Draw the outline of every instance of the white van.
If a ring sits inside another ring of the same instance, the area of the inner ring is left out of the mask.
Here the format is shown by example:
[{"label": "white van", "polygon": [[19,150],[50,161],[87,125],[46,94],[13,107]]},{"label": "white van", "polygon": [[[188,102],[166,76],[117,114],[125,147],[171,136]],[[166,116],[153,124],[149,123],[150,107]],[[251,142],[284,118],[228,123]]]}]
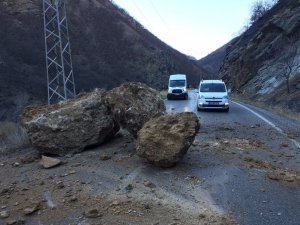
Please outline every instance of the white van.
[{"label": "white van", "polygon": [[168,86],[168,90],[167,99],[169,100],[173,98],[181,98],[188,99],[187,80],[187,79],[185,74],[173,74],[175,75],[170,75],[169,80]]},{"label": "white van", "polygon": [[221,109],[227,112],[229,111],[229,101],[227,89],[225,83],[221,80],[202,80],[199,85],[199,92],[197,102],[197,107],[198,111],[199,111],[203,109]]}]

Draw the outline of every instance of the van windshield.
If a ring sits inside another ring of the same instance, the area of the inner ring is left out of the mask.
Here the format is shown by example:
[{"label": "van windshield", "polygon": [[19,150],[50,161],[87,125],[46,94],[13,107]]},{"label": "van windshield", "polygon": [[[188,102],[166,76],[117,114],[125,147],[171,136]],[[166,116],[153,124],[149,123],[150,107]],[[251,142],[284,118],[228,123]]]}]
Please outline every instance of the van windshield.
[{"label": "van windshield", "polygon": [[170,87],[185,87],[185,80],[170,80]]},{"label": "van windshield", "polygon": [[226,92],[225,85],[222,83],[202,83],[200,87],[200,92]]}]

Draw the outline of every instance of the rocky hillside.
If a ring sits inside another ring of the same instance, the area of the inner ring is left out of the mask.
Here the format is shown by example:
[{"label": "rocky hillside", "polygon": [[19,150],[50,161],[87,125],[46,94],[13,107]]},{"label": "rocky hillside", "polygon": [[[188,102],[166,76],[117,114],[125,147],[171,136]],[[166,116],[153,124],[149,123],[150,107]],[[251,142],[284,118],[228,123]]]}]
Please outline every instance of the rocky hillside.
[{"label": "rocky hillside", "polygon": [[234,92],[241,93],[245,96],[253,100],[262,102],[263,105],[276,106],[283,109],[289,109],[297,113],[300,113],[300,48],[300,1],[296,0],[280,0],[277,4],[260,19],[256,22],[244,33],[233,42],[226,50],[226,55],[220,70],[219,76],[227,82]]},{"label": "rocky hillside", "polygon": [[235,40],[234,38],[233,40],[214,51],[203,58],[199,60],[198,59],[198,64],[202,67],[208,71],[212,74],[212,78],[217,79],[218,77],[218,73],[221,66],[226,55],[226,51],[227,47],[231,45]]},{"label": "rocky hillside", "polygon": [[[109,89],[117,86],[125,81],[138,81],[146,83],[155,88],[165,88],[169,73],[186,73],[191,84],[197,85],[200,77],[206,77],[207,72],[193,61],[188,60],[186,56],[168,46],[157,38],[131,17],[123,10],[114,5],[108,0],[73,0],[67,2],[68,16],[75,80],[77,92],[84,90],[88,91],[97,87]],[[42,7],[42,0],[1,0],[0,5],[0,85],[0,120],[16,118],[27,103],[46,101],[47,95],[44,47],[44,41]]]}]

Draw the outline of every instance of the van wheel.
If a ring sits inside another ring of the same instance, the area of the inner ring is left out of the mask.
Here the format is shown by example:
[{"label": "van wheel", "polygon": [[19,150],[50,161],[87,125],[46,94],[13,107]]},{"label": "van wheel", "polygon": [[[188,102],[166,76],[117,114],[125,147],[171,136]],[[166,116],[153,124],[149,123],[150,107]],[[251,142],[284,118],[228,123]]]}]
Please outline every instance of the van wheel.
[{"label": "van wheel", "polygon": [[201,108],[197,107],[197,111],[201,111]]},{"label": "van wheel", "polygon": [[223,110],[226,112],[229,112],[229,108]]}]

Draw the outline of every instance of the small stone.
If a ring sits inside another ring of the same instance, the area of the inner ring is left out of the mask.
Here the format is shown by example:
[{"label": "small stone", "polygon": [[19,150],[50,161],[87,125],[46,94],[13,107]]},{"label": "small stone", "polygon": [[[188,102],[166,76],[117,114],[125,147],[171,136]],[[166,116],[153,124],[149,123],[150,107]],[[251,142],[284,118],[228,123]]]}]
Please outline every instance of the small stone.
[{"label": "small stone", "polygon": [[12,165],[15,167],[17,167],[21,164],[17,162],[16,162]]},{"label": "small stone", "polygon": [[279,216],[281,216],[283,214],[280,212],[276,214]]},{"label": "small stone", "polygon": [[70,202],[74,202],[78,200],[78,198],[76,196],[72,196],[69,201]]},{"label": "small stone", "polygon": [[152,187],[153,185],[153,183],[152,182],[148,180],[144,180],[144,186],[148,187]]},{"label": "small stone", "polygon": [[200,145],[200,141],[196,140],[194,140],[192,144],[194,146]]},{"label": "small stone", "polygon": [[206,218],[206,215],[202,213],[200,215],[199,213],[199,218],[202,219]]},{"label": "small stone", "polygon": [[114,200],[110,205],[111,206],[117,206],[121,204],[122,203],[118,200]]},{"label": "small stone", "polygon": [[132,191],[133,190],[133,186],[134,185],[130,184],[126,186],[125,189],[127,191]]},{"label": "small stone", "polygon": [[6,225],[21,225],[25,224],[25,220],[22,218],[21,218],[17,220],[12,219],[14,220],[10,220],[6,221]]},{"label": "small stone", "polygon": [[146,209],[150,209],[150,205],[148,204],[144,204],[144,208]]},{"label": "small stone", "polygon": [[32,203],[31,207],[26,207],[23,211],[25,215],[30,215],[37,211],[41,208],[41,204],[38,202],[34,202],[36,203]]},{"label": "small stone", "polygon": [[8,218],[9,216],[9,215],[8,211],[1,211],[0,213],[0,217],[3,218]]},{"label": "small stone", "polygon": [[55,158],[44,156],[42,156],[42,158],[40,162],[40,163],[43,167],[43,168],[47,169],[52,168],[60,164],[61,164],[61,160]]},{"label": "small stone", "polygon": [[57,184],[57,188],[59,189],[63,189],[65,186],[63,182],[62,181],[58,181]]},{"label": "small stone", "polygon": [[112,156],[105,154],[104,154],[100,156],[100,159],[104,161],[109,160],[113,157]]},{"label": "small stone", "polygon": [[99,211],[98,209],[94,208],[92,209],[88,209],[88,210],[84,212],[84,215],[88,218],[93,218],[102,217],[102,215]]}]

